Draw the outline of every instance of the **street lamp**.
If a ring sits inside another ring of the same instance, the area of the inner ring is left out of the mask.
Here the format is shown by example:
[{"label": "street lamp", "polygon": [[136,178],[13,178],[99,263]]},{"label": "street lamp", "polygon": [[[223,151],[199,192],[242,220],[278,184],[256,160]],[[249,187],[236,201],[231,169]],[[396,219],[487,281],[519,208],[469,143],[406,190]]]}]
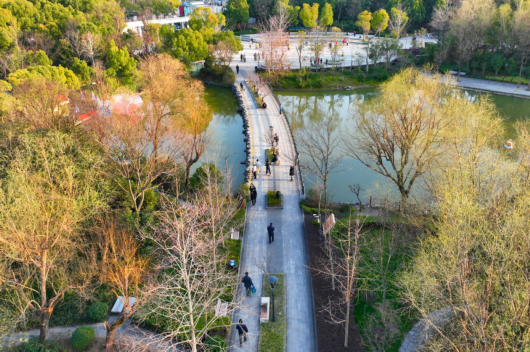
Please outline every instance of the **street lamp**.
[{"label": "street lamp", "polygon": [[275,322],[275,314],[274,295],[274,287],[278,280],[279,279],[275,276],[269,276],[267,280],[269,283],[271,287],[272,293],[272,322]]}]

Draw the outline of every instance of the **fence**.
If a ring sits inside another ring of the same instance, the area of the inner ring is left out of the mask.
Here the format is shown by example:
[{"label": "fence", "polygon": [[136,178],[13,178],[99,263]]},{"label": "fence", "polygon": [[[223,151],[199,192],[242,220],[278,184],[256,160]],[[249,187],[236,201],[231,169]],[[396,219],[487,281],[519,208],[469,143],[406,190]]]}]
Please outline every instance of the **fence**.
[{"label": "fence", "polygon": [[[299,154],[296,143],[294,134],[291,127],[289,120],[286,114],[284,109],[283,111],[283,119],[287,126],[289,130],[296,154]],[[298,168],[300,176],[300,180],[301,190],[303,197],[305,197],[305,188],[303,180],[303,175],[298,159]],[[274,97],[279,106],[281,104],[277,96],[272,88],[268,82],[266,82],[266,84],[268,88]]]}]

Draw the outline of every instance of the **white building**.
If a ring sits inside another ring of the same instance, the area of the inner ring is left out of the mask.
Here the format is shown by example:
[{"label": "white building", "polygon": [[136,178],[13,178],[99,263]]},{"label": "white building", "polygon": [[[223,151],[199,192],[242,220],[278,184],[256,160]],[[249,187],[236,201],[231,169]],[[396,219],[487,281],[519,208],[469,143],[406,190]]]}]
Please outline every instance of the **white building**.
[{"label": "white building", "polygon": [[[177,29],[188,28],[189,16],[195,8],[202,7],[210,8],[213,13],[218,13],[223,11],[227,3],[227,0],[208,0],[204,1],[191,1],[182,3],[176,11],[172,14],[156,16],[157,15],[152,15],[148,22],[164,25],[173,25]],[[126,26],[124,31],[132,30],[139,35],[142,36],[144,23],[136,16],[126,19]]]}]

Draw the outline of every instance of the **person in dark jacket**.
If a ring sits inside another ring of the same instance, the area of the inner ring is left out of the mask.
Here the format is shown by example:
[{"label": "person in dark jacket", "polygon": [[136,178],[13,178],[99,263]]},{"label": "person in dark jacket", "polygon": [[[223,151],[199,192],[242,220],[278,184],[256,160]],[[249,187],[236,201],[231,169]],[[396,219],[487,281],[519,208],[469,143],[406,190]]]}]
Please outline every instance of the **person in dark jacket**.
[{"label": "person in dark jacket", "polygon": [[251,294],[251,289],[253,285],[252,279],[248,276],[248,272],[245,272],[245,276],[242,278],[241,282],[243,283],[246,290],[246,294],[249,298]]},{"label": "person in dark jacket", "polygon": [[269,239],[269,244],[271,244],[271,242],[274,242],[274,232],[275,228],[273,227],[273,223],[270,223],[270,227],[269,225],[267,228]]},{"label": "person in dark jacket", "polygon": [[239,73],[239,67],[240,66],[236,65],[236,71],[238,75]]},{"label": "person in dark jacket", "polygon": [[290,169],[289,174],[291,177],[291,181],[290,179],[291,183],[293,181],[294,171],[294,166],[291,166]]},{"label": "person in dark jacket", "polygon": [[244,324],[242,319],[239,319],[239,323],[236,326],[236,328],[238,332],[240,344],[241,347],[243,344],[243,339],[246,343],[247,340],[247,338],[246,336],[248,332],[248,329],[246,325]]},{"label": "person in dark jacket", "polygon": [[252,205],[255,205],[256,204],[257,196],[257,192],[255,188],[250,192],[252,193],[250,193]]},{"label": "person in dark jacket", "polygon": [[265,164],[266,168],[266,175],[271,175],[271,168],[270,170],[271,163],[267,157]]}]

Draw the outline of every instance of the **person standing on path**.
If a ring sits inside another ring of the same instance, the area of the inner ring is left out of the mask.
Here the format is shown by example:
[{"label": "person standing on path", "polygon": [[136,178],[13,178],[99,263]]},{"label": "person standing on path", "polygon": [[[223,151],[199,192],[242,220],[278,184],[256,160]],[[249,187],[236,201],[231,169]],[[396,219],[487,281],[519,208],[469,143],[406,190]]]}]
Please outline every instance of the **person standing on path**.
[{"label": "person standing on path", "polygon": [[253,165],[252,172],[255,180],[256,178],[257,180],[257,169],[256,165]]},{"label": "person standing on path", "polygon": [[236,71],[238,75],[239,73],[239,67],[240,66],[236,65]]},{"label": "person standing on path", "polygon": [[271,168],[270,170],[271,163],[267,157],[265,164],[266,168],[266,175],[271,175]]},{"label": "person standing on path", "polygon": [[294,166],[291,166],[290,169],[289,174],[291,178],[291,180],[289,181],[293,182],[294,170]]},{"label": "person standing on path", "polygon": [[276,147],[279,147],[279,137],[276,133],[273,138],[274,142],[276,143]]},{"label": "person standing on path", "polygon": [[271,244],[271,242],[274,242],[274,232],[275,228],[273,227],[273,223],[270,223],[270,227],[269,225],[267,228],[269,239],[269,244]]},{"label": "person standing on path", "polygon": [[242,319],[239,319],[239,323],[236,325],[236,329],[238,330],[239,339],[240,343],[240,348],[243,344],[243,339],[246,343],[247,340],[247,338],[246,336],[248,332],[248,329],[246,325],[244,324]]},{"label": "person standing on path", "polygon": [[279,106],[279,113],[281,117],[283,109],[283,108],[281,104]]},{"label": "person standing on path", "polygon": [[253,284],[252,279],[248,276],[248,272],[245,272],[245,276],[243,277],[241,281],[244,285],[246,292],[247,297],[250,297],[251,295],[251,291]]},{"label": "person standing on path", "polygon": [[256,203],[257,195],[257,191],[254,187],[254,189],[252,189],[250,193],[251,200],[253,207]]},{"label": "person standing on path", "polygon": [[259,162],[259,159],[256,159],[256,162],[257,172],[259,175],[261,167],[261,162]]}]

